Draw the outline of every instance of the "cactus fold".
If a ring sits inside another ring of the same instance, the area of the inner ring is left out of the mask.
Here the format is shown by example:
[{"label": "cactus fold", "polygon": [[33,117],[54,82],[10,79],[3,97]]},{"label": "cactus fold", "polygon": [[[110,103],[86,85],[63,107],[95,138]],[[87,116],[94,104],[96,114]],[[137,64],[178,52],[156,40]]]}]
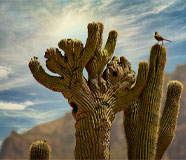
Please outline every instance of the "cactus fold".
[{"label": "cactus fold", "polygon": [[50,159],[51,147],[47,144],[45,140],[44,141],[42,140],[38,140],[40,141],[33,142],[30,146],[30,152],[29,159],[32,160],[48,160]]}]

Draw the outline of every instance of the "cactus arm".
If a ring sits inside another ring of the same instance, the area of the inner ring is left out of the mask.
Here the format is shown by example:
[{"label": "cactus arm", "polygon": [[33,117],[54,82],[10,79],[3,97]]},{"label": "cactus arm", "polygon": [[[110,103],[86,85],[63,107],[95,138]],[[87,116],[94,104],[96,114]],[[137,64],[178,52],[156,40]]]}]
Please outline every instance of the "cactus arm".
[{"label": "cactus arm", "polygon": [[114,30],[113,30],[109,32],[109,35],[103,51],[101,53],[101,59],[100,57],[101,61],[99,62],[100,68],[99,67],[99,72],[100,74],[103,70],[105,66],[110,60],[111,59],[115,49],[117,39],[118,33]]},{"label": "cactus arm", "polygon": [[143,90],[146,84],[147,79],[148,75],[149,67],[148,62],[144,61],[140,62],[139,65],[137,79],[136,84],[130,89],[126,89],[126,87],[121,87],[120,90],[119,94],[115,95],[117,96],[117,98],[116,104],[114,110],[115,112],[119,112],[126,109],[131,103],[137,99]]},{"label": "cactus arm", "polygon": [[98,23],[92,22],[94,23],[89,23],[87,29],[88,27],[88,36],[84,50],[83,49],[81,60],[83,64],[83,66],[84,68],[92,56],[94,55],[95,50],[97,46],[97,44],[99,40],[99,31],[100,33],[99,29],[100,31],[99,23]]},{"label": "cactus arm", "polygon": [[53,91],[59,92],[63,92],[63,91],[67,90],[67,85],[65,83],[64,77],[60,76],[61,77],[52,76],[46,73],[40,64],[36,57],[34,57],[34,59],[33,57],[29,63],[29,67],[35,79],[41,84],[47,88]]},{"label": "cactus arm", "polygon": [[135,136],[136,136],[135,134],[137,126],[137,117],[139,104],[139,100],[138,100],[134,102],[125,110],[124,111],[124,126],[125,136],[127,144],[128,159],[133,159],[134,150],[135,142]]},{"label": "cactus arm", "polygon": [[102,45],[103,37],[102,39],[103,29],[103,25],[102,23],[98,23],[100,29],[99,30],[99,38],[96,49],[94,53],[94,55],[90,60],[86,66],[86,69],[89,75],[89,80],[97,78],[101,75],[105,66],[109,61],[112,57],[116,44],[117,36],[117,32],[115,31],[110,31],[109,34],[106,44],[103,50],[101,49]]},{"label": "cactus arm", "polygon": [[48,69],[50,71],[56,74],[58,74],[62,76],[64,76],[62,77],[69,75],[66,72],[65,67],[66,69],[67,64],[65,59],[66,57],[62,55],[60,51],[56,48],[53,47],[53,48],[46,49],[48,50],[45,52],[45,56],[43,56],[47,59],[46,62],[46,66]]},{"label": "cactus arm", "polygon": [[92,79],[94,79],[98,77],[99,65],[100,59],[101,61],[101,55],[100,57],[102,50],[101,50],[103,39],[103,31],[104,27],[103,24],[98,22],[99,31],[98,38],[99,36],[95,51],[94,52],[92,57],[86,65],[86,69],[88,73],[88,76],[89,80]]},{"label": "cactus arm", "polygon": [[172,141],[174,137],[176,128],[179,110],[180,106],[180,102],[181,94],[183,89],[183,85],[180,82],[176,81],[171,81],[168,83],[168,87],[165,105],[162,116],[160,120],[160,124],[159,135],[157,144],[156,155],[155,159],[160,160],[168,147]]},{"label": "cactus arm", "polygon": [[157,44],[152,47],[150,57],[149,73],[148,76],[147,83],[140,97],[138,112],[137,125],[138,126],[136,130],[136,138],[135,142],[134,155],[133,159],[154,159],[155,157],[155,152],[158,135],[157,132],[158,132],[159,122],[160,108],[162,91],[163,83],[164,70],[166,62],[166,56],[167,52],[165,47]]},{"label": "cactus arm", "polygon": [[104,53],[108,53],[105,55],[109,55],[104,57],[108,57],[107,60],[109,58],[110,60],[114,52],[116,44],[118,33],[114,30],[113,30],[109,32],[109,35],[106,43],[104,49]]}]

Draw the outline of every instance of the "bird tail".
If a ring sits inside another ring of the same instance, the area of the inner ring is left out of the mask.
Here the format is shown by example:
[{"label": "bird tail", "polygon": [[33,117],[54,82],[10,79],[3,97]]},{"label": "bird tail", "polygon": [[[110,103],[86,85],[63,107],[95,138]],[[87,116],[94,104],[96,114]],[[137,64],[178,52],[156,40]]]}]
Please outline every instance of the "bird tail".
[{"label": "bird tail", "polygon": [[173,42],[167,39],[162,39],[169,42]]}]

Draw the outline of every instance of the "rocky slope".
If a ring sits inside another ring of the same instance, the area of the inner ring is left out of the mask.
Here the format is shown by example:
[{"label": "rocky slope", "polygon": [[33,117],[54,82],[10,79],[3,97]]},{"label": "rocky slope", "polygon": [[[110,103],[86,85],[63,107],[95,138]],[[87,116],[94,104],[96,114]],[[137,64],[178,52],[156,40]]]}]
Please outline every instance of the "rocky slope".
[{"label": "rocky slope", "polygon": [[[74,136],[75,132],[74,125],[74,121],[70,113],[66,113],[63,117],[54,121],[39,125],[26,132],[22,134],[19,134],[14,131],[4,141],[0,153],[0,159],[28,159],[28,153],[30,143],[39,139],[46,139],[49,144],[51,145],[52,149],[52,159],[73,159],[74,156],[73,153],[75,145],[75,138]],[[186,90],[184,90],[182,95],[180,112],[176,134],[176,135],[172,144],[169,148],[165,156],[165,159],[186,159],[186,141],[185,137],[186,133]],[[111,159],[125,159],[127,158],[125,138],[123,132],[123,119],[122,112],[116,116],[113,126],[111,134]],[[186,87],[186,64],[177,67],[175,71],[170,74],[166,74],[165,79],[165,89],[166,87],[166,83],[170,80],[178,80],[182,82]]]}]

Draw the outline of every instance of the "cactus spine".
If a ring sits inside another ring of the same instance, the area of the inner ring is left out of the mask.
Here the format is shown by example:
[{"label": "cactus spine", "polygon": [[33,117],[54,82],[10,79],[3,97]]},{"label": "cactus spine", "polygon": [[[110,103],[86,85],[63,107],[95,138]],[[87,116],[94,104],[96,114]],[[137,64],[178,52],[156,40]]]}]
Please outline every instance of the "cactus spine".
[{"label": "cactus spine", "polygon": [[175,131],[178,114],[179,108],[179,101],[183,86],[180,82],[176,81],[169,82],[168,86],[167,97],[163,113],[160,120],[161,95],[162,95],[163,82],[164,70],[166,62],[166,52],[167,52],[165,47],[157,44],[151,48],[150,63],[149,73],[146,85],[138,100],[133,103],[124,113],[124,127],[125,129],[128,148],[128,159],[161,159],[165,151],[171,142]]},{"label": "cactus spine", "polygon": [[30,145],[30,152],[29,159],[32,160],[48,160],[50,159],[51,147],[47,144],[45,140],[43,141],[44,140],[39,140],[35,142]]}]

